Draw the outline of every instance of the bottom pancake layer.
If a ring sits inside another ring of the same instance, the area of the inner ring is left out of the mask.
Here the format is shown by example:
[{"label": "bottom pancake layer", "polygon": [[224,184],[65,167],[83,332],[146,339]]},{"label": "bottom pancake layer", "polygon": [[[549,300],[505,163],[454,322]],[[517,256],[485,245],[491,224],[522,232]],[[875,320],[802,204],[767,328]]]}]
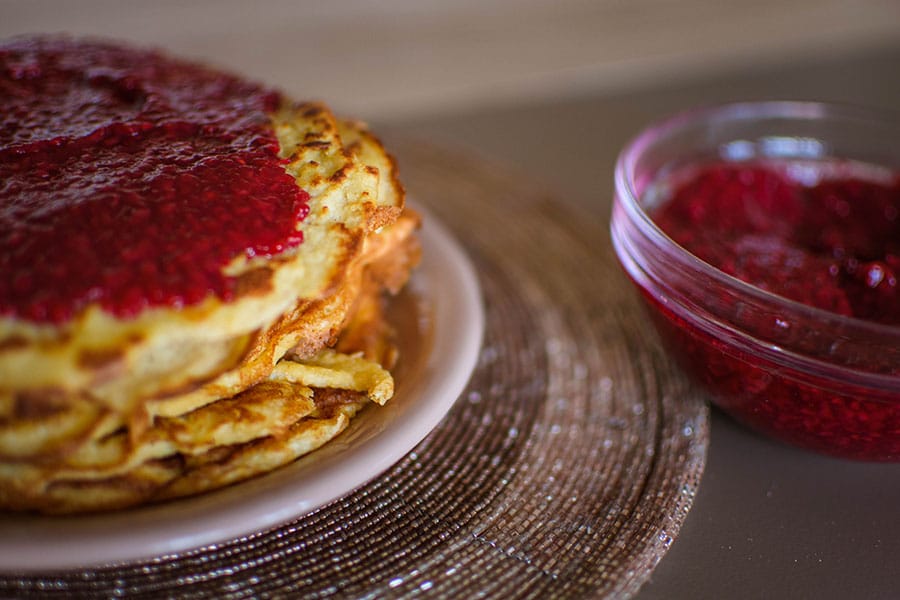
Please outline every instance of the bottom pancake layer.
[{"label": "bottom pancake layer", "polygon": [[219,400],[179,417],[159,418],[136,439],[129,439],[128,431],[120,431],[81,448],[61,461],[46,464],[0,463],[0,507],[17,510],[28,509],[57,514],[114,509],[197,494],[268,472],[320,447],[345,429],[353,416],[370,402],[384,403],[393,394],[393,379],[388,371],[363,357],[324,350],[304,362],[281,360],[269,379],[231,398]]},{"label": "bottom pancake layer", "polygon": [[[142,418],[123,419],[87,400],[77,402],[70,398],[56,406],[51,402],[33,414],[20,414],[17,402],[0,403],[0,509],[59,514],[82,513],[124,508],[207,492],[274,470],[318,448],[344,431],[353,417],[370,403],[384,404],[393,396],[394,382],[389,370],[396,358],[392,327],[385,321],[385,294],[399,291],[419,257],[419,245],[413,234],[419,219],[410,212],[372,238],[356,275],[348,274],[343,287],[333,292],[344,315],[334,344],[311,353],[301,346],[284,353],[260,378],[255,367],[235,374],[235,381],[245,380],[250,372],[254,378],[242,387],[200,389],[183,396],[149,402]],[[326,297],[320,301],[325,308],[334,303]],[[315,317],[315,309],[302,314]],[[215,396],[214,389],[226,392]]]}]

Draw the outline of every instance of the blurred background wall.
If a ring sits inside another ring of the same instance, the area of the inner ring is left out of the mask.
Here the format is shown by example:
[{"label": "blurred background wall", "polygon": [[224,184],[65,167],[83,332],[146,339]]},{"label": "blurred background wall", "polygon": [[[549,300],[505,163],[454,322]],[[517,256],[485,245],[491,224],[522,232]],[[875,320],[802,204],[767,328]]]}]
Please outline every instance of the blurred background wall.
[{"label": "blurred background wall", "polygon": [[33,32],[65,32],[123,38],[154,45],[240,71],[280,87],[298,97],[325,99],[340,111],[370,119],[418,116],[493,104],[612,91],[757,64],[764,65],[825,55],[857,52],[900,43],[900,0],[345,0],[341,1],[241,0],[0,0],[0,37]]}]

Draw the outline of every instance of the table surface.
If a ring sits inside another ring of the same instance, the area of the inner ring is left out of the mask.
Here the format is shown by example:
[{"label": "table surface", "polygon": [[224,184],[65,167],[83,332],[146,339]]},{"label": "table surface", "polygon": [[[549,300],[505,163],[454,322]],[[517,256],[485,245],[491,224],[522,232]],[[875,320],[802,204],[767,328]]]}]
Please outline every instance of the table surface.
[{"label": "table surface", "polygon": [[[900,591],[900,465],[859,463],[820,456],[764,439],[738,426],[714,410],[707,468],[693,507],[677,540],[638,595],[639,600],[662,598],[894,598]],[[899,45],[854,55],[714,74],[675,84],[651,86],[614,96],[596,96],[524,105],[509,105],[417,120],[400,119],[376,124],[390,136],[413,136],[474,153],[519,171],[553,196],[584,206],[595,219],[608,220],[613,166],[618,149],[645,124],[672,112],[695,105],[742,99],[812,99],[872,105],[900,110]]]},{"label": "table surface", "polygon": [[[791,0],[787,2],[742,3],[680,2],[527,2],[508,26],[511,2],[489,2],[496,10],[471,18],[485,3],[470,1],[457,10],[452,3],[425,2],[420,12],[405,1],[330,3],[267,2],[264,11],[239,0],[188,3],[97,0],[75,4],[41,0],[0,0],[0,36],[43,30],[123,36],[222,64],[292,90],[312,80],[322,96],[354,114],[371,119],[379,132],[452,147],[518,171],[552,197],[580,205],[602,223],[608,219],[614,162],[619,149],[647,123],[683,108],[729,100],[770,99],[832,100],[900,109],[900,42],[896,1]],[[775,443],[745,431],[714,410],[707,469],[693,508],[675,542],[637,598],[643,600],[658,598],[895,598],[900,588],[900,465],[862,464],[823,457]],[[285,47],[304,50],[326,48],[329,60],[298,61]],[[724,17],[699,19],[721,3]],[[360,81],[371,87],[371,94],[356,94]],[[363,39],[366,52],[346,42]],[[345,27],[352,15],[358,29]]]}]

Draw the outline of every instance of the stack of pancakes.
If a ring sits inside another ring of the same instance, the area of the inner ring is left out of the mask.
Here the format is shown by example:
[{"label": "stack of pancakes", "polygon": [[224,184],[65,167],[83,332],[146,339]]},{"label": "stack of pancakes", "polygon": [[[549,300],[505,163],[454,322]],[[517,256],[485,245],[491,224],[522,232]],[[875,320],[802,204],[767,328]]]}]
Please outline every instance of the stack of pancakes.
[{"label": "stack of pancakes", "polygon": [[303,243],[274,256],[238,257],[224,268],[238,282],[233,299],[211,297],[188,307],[148,307],[132,318],[119,318],[93,305],[63,324],[37,323],[12,316],[0,317],[0,509],[68,513],[120,508],[196,494],[265,473],[315,449],[340,433],[359,410],[371,402],[382,404],[391,398],[394,384],[390,372],[395,353],[382,306],[384,292],[397,293],[418,261],[417,216],[404,208],[404,197],[392,159],[364,125],[337,120],[323,104],[284,102],[270,118],[289,172],[309,195],[309,213],[302,223]]}]

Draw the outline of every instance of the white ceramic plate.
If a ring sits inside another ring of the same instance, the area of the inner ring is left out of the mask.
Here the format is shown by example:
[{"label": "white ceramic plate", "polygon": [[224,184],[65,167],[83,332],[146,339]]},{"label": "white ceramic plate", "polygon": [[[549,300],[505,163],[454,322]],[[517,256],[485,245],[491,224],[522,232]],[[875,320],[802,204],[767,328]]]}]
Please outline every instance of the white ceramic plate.
[{"label": "white ceramic plate", "polygon": [[483,335],[484,315],[477,279],[472,266],[456,241],[432,216],[426,214],[420,236],[423,246],[423,260],[413,277],[401,321],[401,361],[396,374],[397,388],[394,398],[384,407],[370,407],[359,414],[344,433],[311,456],[265,476],[208,494],[151,507],[101,515],[73,518],[55,518],[14,515],[0,515],[0,570],[9,572],[58,569],[110,564],[180,552],[274,527],[344,495],[380,474],[412,449],[437,425],[462,391],[474,367]]}]

